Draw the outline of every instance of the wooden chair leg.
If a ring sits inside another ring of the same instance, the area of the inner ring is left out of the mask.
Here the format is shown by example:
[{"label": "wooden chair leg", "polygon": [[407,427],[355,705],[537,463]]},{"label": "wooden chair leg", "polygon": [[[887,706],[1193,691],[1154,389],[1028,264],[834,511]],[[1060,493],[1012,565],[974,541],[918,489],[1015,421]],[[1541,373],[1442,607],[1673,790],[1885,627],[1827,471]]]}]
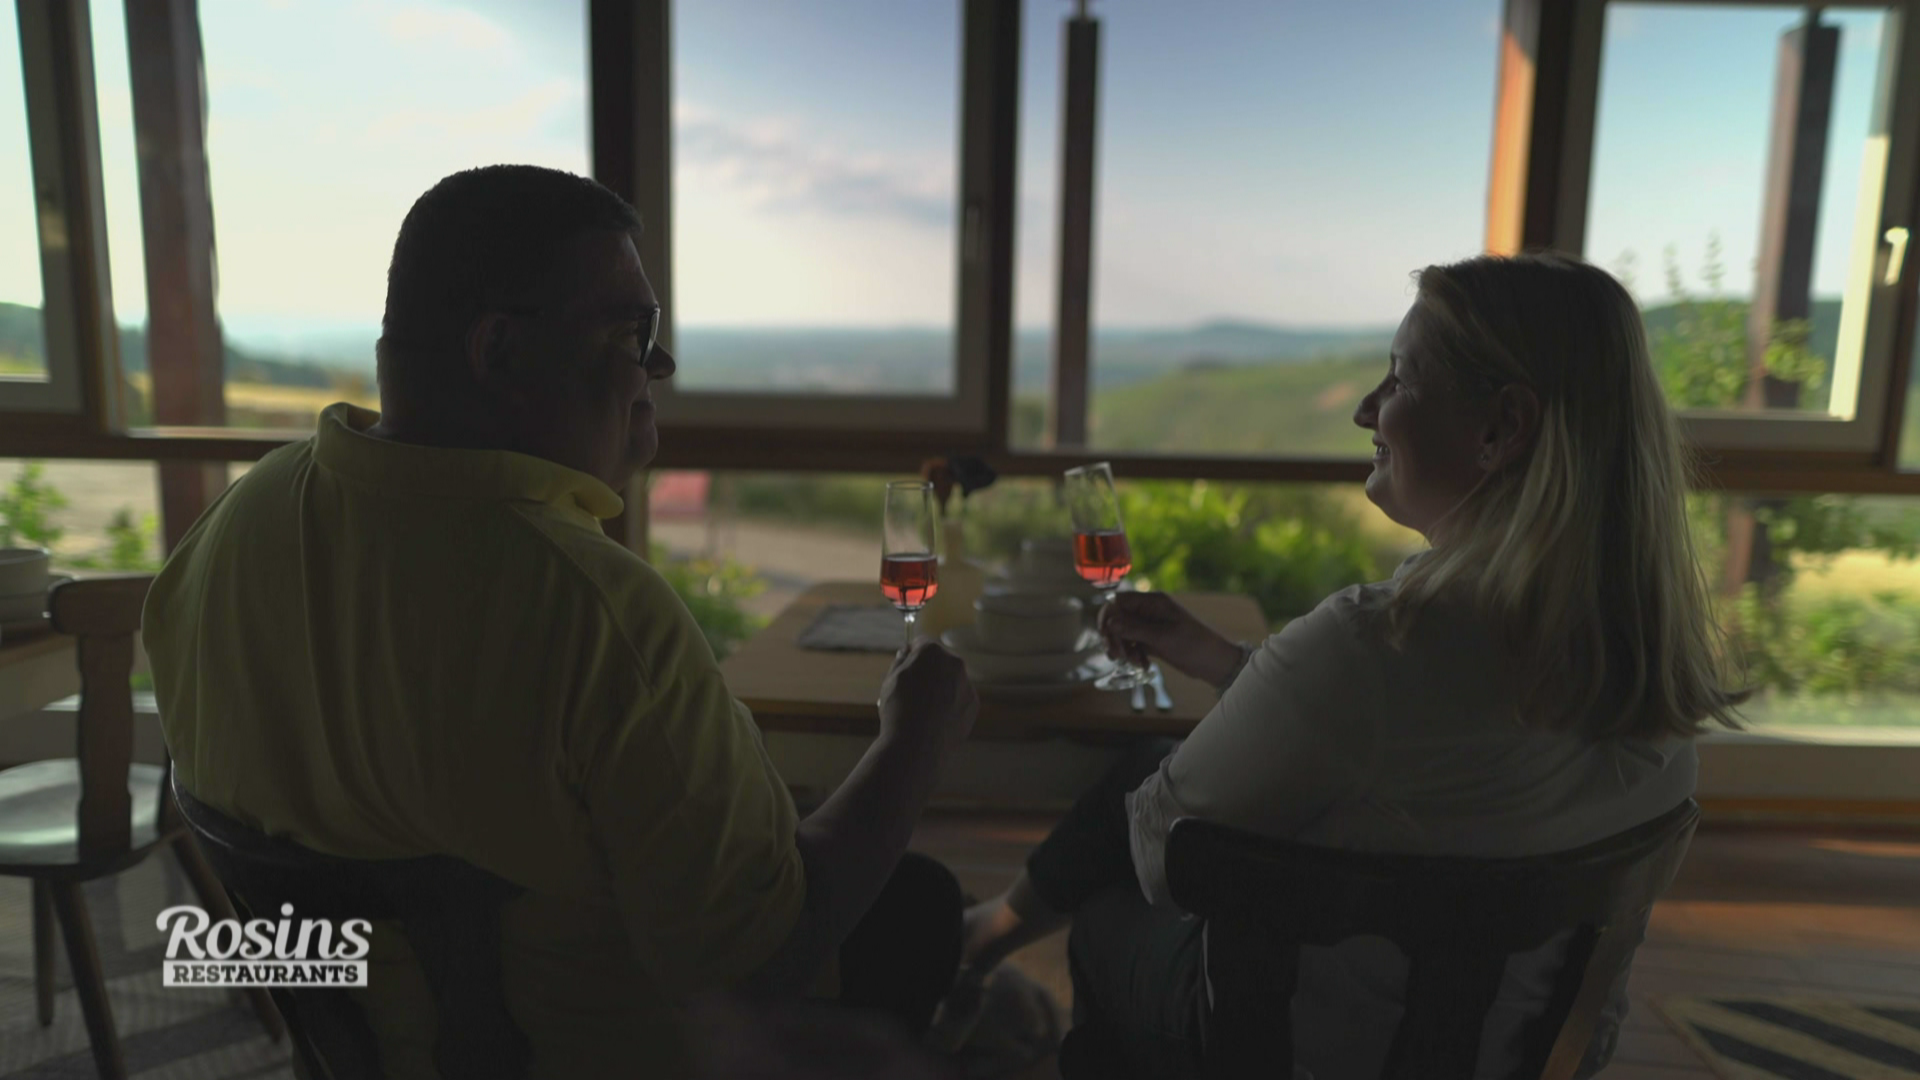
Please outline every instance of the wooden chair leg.
[{"label": "wooden chair leg", "polygon": [[128,1074],[116,1032],[91,922],[78,884],[65,881],[49,882],[52,902],[61,925],[75,985],[81,1004],[98,1073],[105,1080],[123,1080]]},{"label": "wooden chair leg", "polygon": [[38,1023],[43,1027],[51,1025],[55,1016],[56,972],[55,947],[56,918],[50,886],[47,882],[35,879],[32,883],[32,918],[33,952]]},{"label": "wooden chair leg", "polygon": [[[237,917],[229,895],[198,848],[191,833],[181,833],[169,841],[174,853],[203,907],[214,922]],[[285,1038],[287,1030],[284,1019],[266,989],[253,986],[245,991],[250,1004],[272,1041],[279,1042]]]}]

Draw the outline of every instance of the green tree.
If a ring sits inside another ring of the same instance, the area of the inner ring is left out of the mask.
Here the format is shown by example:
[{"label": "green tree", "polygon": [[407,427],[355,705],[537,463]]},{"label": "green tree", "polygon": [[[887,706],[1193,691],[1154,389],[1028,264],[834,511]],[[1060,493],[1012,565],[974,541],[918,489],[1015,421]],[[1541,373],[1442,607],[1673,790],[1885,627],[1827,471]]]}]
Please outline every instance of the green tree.
[{"label": "green tree", "polygon": [[26,461],[10,485],[0,493],[0,547],[32,546],[52,549],[65,533],[53,523],[53,515],[69,506],[66,497],[45,480],[43,463],[36,461]]}]

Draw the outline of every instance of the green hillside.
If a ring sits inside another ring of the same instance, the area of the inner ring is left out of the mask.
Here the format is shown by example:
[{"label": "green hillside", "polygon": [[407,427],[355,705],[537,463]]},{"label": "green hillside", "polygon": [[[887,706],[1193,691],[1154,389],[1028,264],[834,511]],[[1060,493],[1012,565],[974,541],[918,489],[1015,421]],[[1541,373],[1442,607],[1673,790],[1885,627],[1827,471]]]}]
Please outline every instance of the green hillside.
[{"label": "green hillside", "polygon": [[1094,445],[1104,448],[1202,453],[1322,455],[1344,457],[1370,454],[1370,436],[1351,422],[1354,408],[1386,371],[1386,356],[1382,354],[1336,359],[1226,367],[1195,367],[1150,381],[1101,392],[1094,398],[1090,432]]}]

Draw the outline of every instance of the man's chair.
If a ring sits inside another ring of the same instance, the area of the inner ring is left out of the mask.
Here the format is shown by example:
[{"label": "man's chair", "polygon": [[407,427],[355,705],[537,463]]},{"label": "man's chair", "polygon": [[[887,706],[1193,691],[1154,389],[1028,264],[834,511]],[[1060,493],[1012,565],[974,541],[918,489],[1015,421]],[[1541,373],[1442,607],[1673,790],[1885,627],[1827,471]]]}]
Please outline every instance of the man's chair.
[{"label": "man's chair", "polygon": [[[55,585],[48,600],[53,630],[76,637],[81,681],[77,757],[37,762],[0,771],[0,875],[31,878],[33,943],[38,1019],[46,1027],[54,1018],[54,926],[58,918],[99,1075],[108,1078],[126,1077],[128,1071],[118,1042],[95,937],[80,887],[86,882],[116,874],[135,865],[164,844],[171,848],[211,919],[233,918],[232,906],[167,798],[169,767],[132,763],[134,712],[130,683],[137,632],[150,575],[89,578]],[[277,1041],[286,1031],[267,994],[255,989],[248,994],[270,1036]]]},{"label": "man's chair", "polygon": [[1575,850],[1529,858],[1489,859],[1369,854],[1285,843],[1192,818],[1175,821],[1167,842],[1166,863],[1171,895],[1179,906],[1205,920],[1202,1077],[1287,1077],[1294,1057],[1290,1005],[1302,945],[1328,946],[1358,935],[1377,935],[1395,943],[1410,960],[1404,1013],[1387,1058],[1383,1080],[1471,1080],[1478,1059],[1483,1023],[1494,1003],[1509,955],[1535,949],[1566,930],[1574,932],[1545,1013],[1525,1031],[1515,1080],[1568,1080],[1579,1070],[1612,983],[1634,946],[1633,929],[1672,880],[1699,819],[1699,806],[1692,799],[1627,832]]},{"label": "man's chair", "polygon": [[[502,989],[499,916],[501,905],[522,891],[518,886],[449,855],[368,861],[332,856],[253,830],[198,800],[175,781],[175,798],[217,873],[251,917],[279,920],[286,904],[293,907],[291,922],[322,917],[336,928],[349,919],[395,922],[419,963],[433,997],[435,1030],[433,1057],[439,1075],[477,1080],[518,1080],[527,1073],[529,1044],[510,1016]],[[349,990],[301,987],[273,990],[274,999],[287,1019],[304,1076],[319,1080],[379,1080],[384,1075],[376,1037]]]}]

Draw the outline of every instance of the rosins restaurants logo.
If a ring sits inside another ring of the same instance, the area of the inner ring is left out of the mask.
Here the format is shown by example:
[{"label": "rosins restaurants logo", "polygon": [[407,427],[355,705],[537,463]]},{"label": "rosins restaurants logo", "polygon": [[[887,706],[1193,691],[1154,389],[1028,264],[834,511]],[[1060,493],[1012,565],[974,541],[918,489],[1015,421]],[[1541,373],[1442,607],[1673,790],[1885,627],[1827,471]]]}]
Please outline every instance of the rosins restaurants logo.
[{"label": "rosins restaurants logo", "polygon": [[293,921],[294,905],[282,904],[279,919],[212,920],[203,908],[187,905],[166,908],[158,914],[156,928],[170,933],[163,965],[163,986],[366,987],[371,922],[363,919],[343,920],[336,933],[332,920],[311,918]]}]

